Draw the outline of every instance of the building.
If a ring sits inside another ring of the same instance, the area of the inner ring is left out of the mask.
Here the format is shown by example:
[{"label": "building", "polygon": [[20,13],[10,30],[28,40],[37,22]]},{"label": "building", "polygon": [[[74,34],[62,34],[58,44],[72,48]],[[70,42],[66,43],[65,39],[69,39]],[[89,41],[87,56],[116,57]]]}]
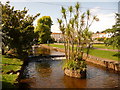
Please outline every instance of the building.
[{"label": "building", "polygon": [[51,37],[55,39],[55,41],[59,42],[63,42],[63,37],[62,33],[53,33],[52,32]]},{"label": "building", "polygon": [[[96,33],[92,35],[92,39],[95,40],[99,38],[109,38],[114,34],[110,33]],[[56,42],[64,42],[64,39],[62,33],[53,33],[52,32],[51,37],[55,39]]]},{"label": "building", "polygon": [[109,38],[114,34],[110,33],[96,33],[92,35],[92,39],[99,38]]}]

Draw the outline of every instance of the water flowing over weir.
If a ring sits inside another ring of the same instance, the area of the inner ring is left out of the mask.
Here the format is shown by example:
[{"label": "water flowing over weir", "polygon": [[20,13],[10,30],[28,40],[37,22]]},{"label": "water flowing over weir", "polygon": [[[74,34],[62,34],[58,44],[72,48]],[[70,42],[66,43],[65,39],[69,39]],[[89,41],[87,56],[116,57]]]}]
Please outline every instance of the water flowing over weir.
[{"label": "water flowing over weir", "polygon": [[119,80],[120,76],[119,74],[111,70],[106,70],[105,68],[89,63],[87,63],[87,77],[86,79],[82,79],[72,78],[65,75],[62,69],[62,60],[58,59],[57,60],[49,57],[50,58],[39,58],[43,56],[50,55],[64,55],[64,53],[54,51],[50,50],[52,51],[46,49],[36,48],[35,55],[40,57],[35,57],[30,58],[30,59],[28,63],[24,68],[24,70],[22,74],[21,81],[20,79],[21,84],[20,87],[38,88],[118,88],[120,84],[119,85],[120,81]]}]

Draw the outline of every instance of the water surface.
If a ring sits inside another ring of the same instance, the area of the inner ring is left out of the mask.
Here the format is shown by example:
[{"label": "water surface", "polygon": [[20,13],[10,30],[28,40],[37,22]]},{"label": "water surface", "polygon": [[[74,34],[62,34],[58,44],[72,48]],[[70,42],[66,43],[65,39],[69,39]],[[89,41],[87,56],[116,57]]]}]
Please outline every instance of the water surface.
[{"label": "water surface", "polygon": [[[47,59],[39,60],[39,58],[38,57],[36,61],[34,57],[33,60],[26,65],[25,68],[23,75],[23,79],[22,80],[26,83],[27,83],[30,88],[118,88],[120,84],[119,80],[120,76],[119,74],[111,70],[106,70],[106,69],[94,64],[87,63],[87,77],[86,79],[82,79],[72,78],[65,75],[64,74],[62,67],[62,60],[57,60]],[[51,54],[55,55],[60,54],[64,54],[62,53],[48,50],[49,53],[46,54]],[[44,50],[45,52],[47,51],[45,50]]]}]

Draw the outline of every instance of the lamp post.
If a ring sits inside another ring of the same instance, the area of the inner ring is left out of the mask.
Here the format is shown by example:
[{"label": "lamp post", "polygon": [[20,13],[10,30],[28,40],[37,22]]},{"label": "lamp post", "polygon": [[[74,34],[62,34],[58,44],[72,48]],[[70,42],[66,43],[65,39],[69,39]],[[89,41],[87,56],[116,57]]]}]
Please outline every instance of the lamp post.
[{"label": "lamp post", "polygon": [[47,43],[49,47],[49,40],[47,40]]}]

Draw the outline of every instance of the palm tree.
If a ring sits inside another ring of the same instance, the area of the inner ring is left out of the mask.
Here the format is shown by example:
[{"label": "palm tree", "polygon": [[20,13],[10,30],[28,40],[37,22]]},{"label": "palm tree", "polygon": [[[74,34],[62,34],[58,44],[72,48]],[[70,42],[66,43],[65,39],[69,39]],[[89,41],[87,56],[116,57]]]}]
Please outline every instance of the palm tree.
[{"label": "palm tree", "polygon": [[[68,62],[64,65],[68,65],[63,68],[73,68],[74,70],[79,68],[83,68],[82,69],[80,69],[84,71],[86,67],[85,62],[83,59],[84,47],[87,47],[87,55],[88,55],[90,47],[91,41],[92,41],[91,37],[92,33],[90,32],[89,31],[90,26],[92,25],[93,21],[98,21],[98,18],[95,16],[92,17],[90,13],[90,10],[86,10],[88,11],[85,13],[80,14],[79,8],[80,10],[80,4],[77,2],[74,8],[71,5],[68,9],[69,14],[68,16],[66,15],[67,11],[63,6],[61,10],[61,11],[63,19],[64,20],[58,19],[59,27],[64,37],[64,39],[66,43],[64,43],[65,48],[65,52],[66,58]],[[76,44],[76,48],[74,44],[74,42]],[[75,11],[75,12],[73,11],[74,9]],[[74,62],[74,66],[73,64]]]},{"label": "palm tree", "polygon": [[62,33],[64,41],[65,52],[66,59],[68,59],[67,50],[66,42],[65,41],[66,41],[65,36],[65,27],[64,26],[66,25],[62,24],[64,22],[60,19],[57,19],[58,23],[59,23],[59,27]]},{"label": "palm tree", "polygon": [[66,10],[63,6],[61,11],[62,13],[62,15],[67,25],[67,19],[66,14]]}]

